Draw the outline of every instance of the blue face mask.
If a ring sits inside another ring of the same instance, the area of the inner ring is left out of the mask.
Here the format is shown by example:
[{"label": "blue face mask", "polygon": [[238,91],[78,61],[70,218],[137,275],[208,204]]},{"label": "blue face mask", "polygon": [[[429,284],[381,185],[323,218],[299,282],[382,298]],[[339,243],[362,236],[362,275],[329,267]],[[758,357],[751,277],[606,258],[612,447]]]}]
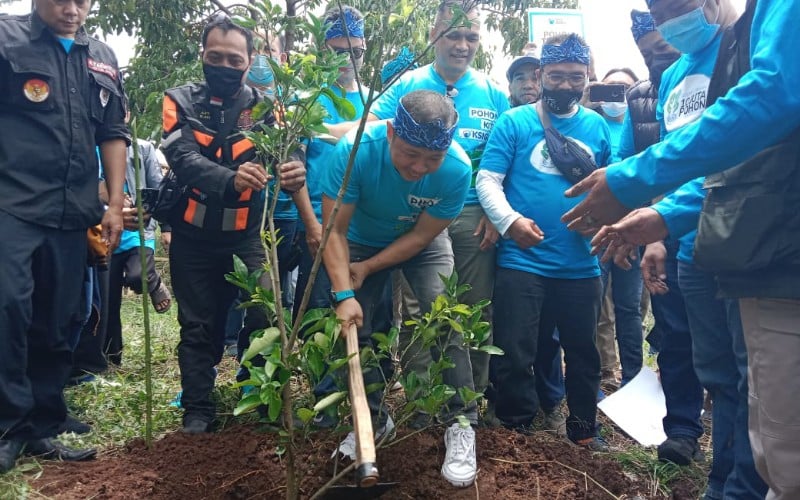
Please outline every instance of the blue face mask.
[{"label": "blue face mask", "polygon": [[716,35],[720,27],[716,22],[719,16],[718,10],[717,17],[713,23],[709,23],[704,12],[705,1],[702,6],[687,13],[667,21],[656,27],[667,43],[682,53],[687,54],[697,53],[709,45]]},{"label": "blue face mask", "polygon": [[252,64],[247,78],[248,82],[258,86],[264,87],[272,84],[274,80],[274,75],[271,67],[268,61],[268,56],[261,54],[257,54]]}]

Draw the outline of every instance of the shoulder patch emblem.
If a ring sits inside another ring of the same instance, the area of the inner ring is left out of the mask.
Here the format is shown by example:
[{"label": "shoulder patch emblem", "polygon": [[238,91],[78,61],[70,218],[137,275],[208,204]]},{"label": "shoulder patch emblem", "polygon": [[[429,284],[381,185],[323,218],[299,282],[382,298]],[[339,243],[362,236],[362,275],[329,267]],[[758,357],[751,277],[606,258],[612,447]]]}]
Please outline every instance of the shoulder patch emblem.
[{"label": "shoulder patch emblem", "polygon": [[110,92],[109,90],[105,88],[101,88],[99,95],[101,106],[105,108],[107,105],[109,101],[110,97]]},{"label": "shoulder patch emblem", "polygon": [[96,61],[91,58],[87,58],[87,65],[89,69],[94,72],[104,74],[116,80],[117,76],[117,70],[112,66],[106,63]]},{"label": "shoulder patch emblem", "polygon": [[31,102],[40,103],[46,100],[49,96],[50,89],[48,85],[45,81],[38,79],[31,79],[26,81],[23,87],[23,92],[26,98]]}]

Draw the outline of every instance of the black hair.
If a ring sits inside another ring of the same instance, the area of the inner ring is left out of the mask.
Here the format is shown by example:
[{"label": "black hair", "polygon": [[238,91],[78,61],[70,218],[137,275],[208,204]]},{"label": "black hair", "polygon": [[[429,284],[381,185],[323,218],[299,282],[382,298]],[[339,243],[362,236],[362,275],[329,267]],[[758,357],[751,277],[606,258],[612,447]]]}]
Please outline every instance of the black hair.
[{"label": "black hair", "polygon": [[544,42],[544,45],[560,45],[564,43],[567,39],[571,37],[575,37],[582,46],[588,47],[587,42],[580,35],[573,33],[561,33],[547,38]]},{"label": "black hair", "polygon": [[205,26],[203,30],[201,39],[202,47],[205,50],[208,37],[210,32],[214,29],[220,29],[226,34],[230,31],[237,31],[245,37],[247,50],[248,55],[252,55],[254,51],[254,41],[252,32],[248,29],[237,24],[224,12],[218,12],[209,17],[209,21]]},{"label": "black hair", "polygon": [[632,78],[634,82],[638,82],[639,79],[632,69],[627,67],[622,68],[615,68],[608,71],[602,80],[604,80],[610,76],[611,74],[619,72],[624,73]]}]

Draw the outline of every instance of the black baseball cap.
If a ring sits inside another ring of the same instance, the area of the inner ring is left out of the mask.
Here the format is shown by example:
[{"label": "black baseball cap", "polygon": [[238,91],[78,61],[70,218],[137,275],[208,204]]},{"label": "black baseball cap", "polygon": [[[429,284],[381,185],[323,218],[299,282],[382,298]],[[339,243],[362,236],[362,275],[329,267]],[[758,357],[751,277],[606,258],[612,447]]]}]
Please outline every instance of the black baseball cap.
[{"label": "black baseball cap", "polygon": [[506,73],[507,78],[510,84],[513,74],[521,66],[527,64],[531,64],[538,68],[540,65],[540,60],[532,55],[530,54],[525,54],[514,59],[510,65]]}]

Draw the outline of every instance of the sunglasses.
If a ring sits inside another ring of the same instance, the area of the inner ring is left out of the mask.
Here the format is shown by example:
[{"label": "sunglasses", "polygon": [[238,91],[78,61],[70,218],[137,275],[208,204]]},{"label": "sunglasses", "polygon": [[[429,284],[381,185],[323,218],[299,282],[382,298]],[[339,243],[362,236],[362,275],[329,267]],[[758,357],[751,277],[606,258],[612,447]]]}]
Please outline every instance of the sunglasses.
[{"label": "sunglasses", "polygon": [[331,48],[335,53],[340,55],[345,54],[352,54],[353,58],[359,59],[365,55],[365,49],[361,47],[353,47],[351,48]]}]

